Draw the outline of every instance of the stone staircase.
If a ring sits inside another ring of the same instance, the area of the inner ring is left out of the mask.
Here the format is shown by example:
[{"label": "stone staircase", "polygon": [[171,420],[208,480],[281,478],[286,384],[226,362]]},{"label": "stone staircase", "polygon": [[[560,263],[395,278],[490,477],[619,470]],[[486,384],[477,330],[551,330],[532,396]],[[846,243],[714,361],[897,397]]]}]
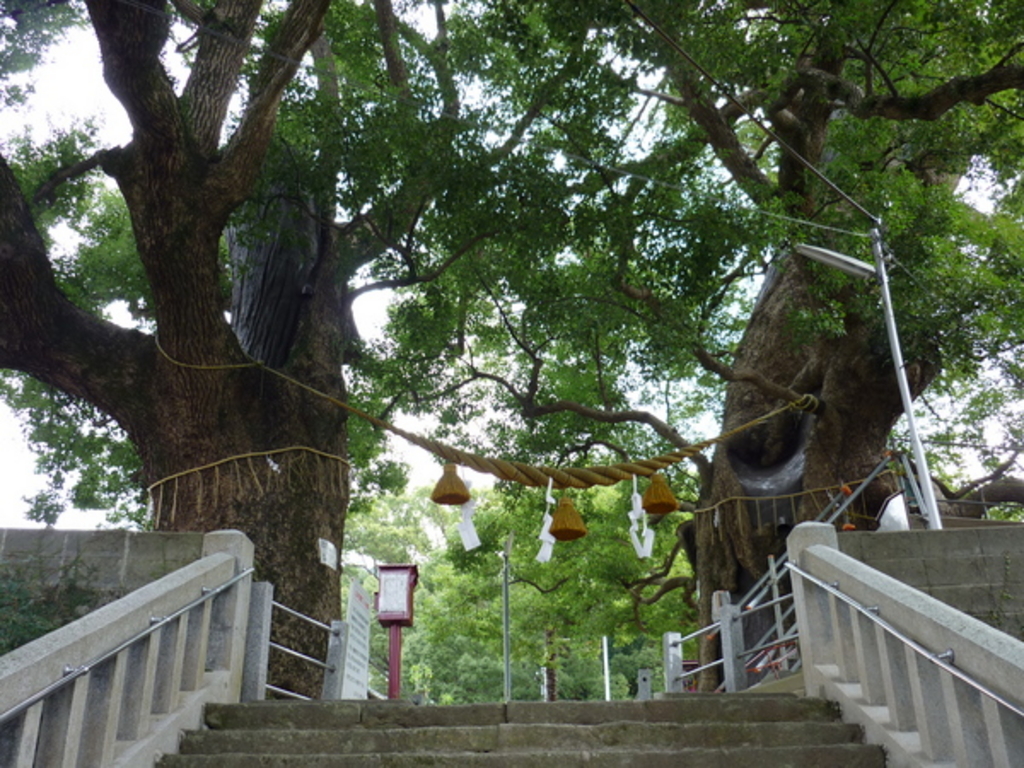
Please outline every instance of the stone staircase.
[{"label": "stone staircase", "polygon": [[535,766],[642,766],[648,768],[686,765],[720,768],[885,768],[885,757],[881,747],[864,745],[859,727],[838,722],[836,708],[826,701],[783,694],[686,694],[680,697],[640,702],[517,702],[443,707],[414,705],[404,702],[264,702],[206,707],[206,729],[183,734],[178,755],[165,755],[156,762],[159,768],[347,767],[402,768],[409,766],[504,766],[528,768]]}]

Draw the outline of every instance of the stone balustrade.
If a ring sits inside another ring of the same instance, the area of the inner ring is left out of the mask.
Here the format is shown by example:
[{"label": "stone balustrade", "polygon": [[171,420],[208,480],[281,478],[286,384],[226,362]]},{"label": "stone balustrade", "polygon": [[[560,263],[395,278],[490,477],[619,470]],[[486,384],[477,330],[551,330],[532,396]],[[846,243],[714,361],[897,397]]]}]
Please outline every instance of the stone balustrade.
[{"label": "stone balustrade", "polygon": [[886,747],[889,767],[946,765],[1011,768],[1024,765],[1024,643],[837,550],[836,530],[830,525],[806,522],[791,532],[788,544],[794,575],[794,588],[806,693],[838,701],[845,721],[860,723],[868,741]]},{"label": "stone balustrade", "polygon": [[150,768],[157,753],[176,751],[180,730],[198,727],[205,703],[238,701],[241,686],[253,551],[252,543],[240,532],[220,531],[203,536],[201,558],[152,582],[62,628],[0,657],[0,766],[144,766]]}]

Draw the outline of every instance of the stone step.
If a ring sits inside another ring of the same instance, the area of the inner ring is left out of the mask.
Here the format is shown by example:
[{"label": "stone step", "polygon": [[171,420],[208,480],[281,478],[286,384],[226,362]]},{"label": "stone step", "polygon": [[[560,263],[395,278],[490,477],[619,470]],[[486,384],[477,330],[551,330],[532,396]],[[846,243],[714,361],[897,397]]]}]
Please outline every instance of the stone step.
[{"label": "stone step", "polygon": [[498,725],[502,723],[591,724],[630,721],[659,722],[779,722],[796,720],[826,722],[836,720],[836,708],[826,701],[783,694],[749,694],[740,697],[716,694],[688,694],[680,698],[633,702],[519,702],[449,706],[414,706],[406,702],[362,701],[306,702],[272,701],[230,705],[208,705],[205,724],[212,729],[264,729],[325,730],[356,726],[365,728]]},{"label": "stone step", "polygon": [[528,752],[540,749],[562,751],[592,751],[606,748],[663,749],[746,747],[758,746],[764,748],[856,743],[862,736],[858,726],[835,722],[731,723],[648,723],[632,721],[590,725],[568,724],[504,724],[500,725],[402,728],[348,728],[328,730],[200,731],[186,734],[179,745],[181,754],[222,754],[254,752],[266,755],[401,753],[417,751],[432,752]]},{"label": "stone step", "polygon": [[607,748],[597,752],[574,750],[539,750],[522,753],[437,753],[350,755],[329,754],[309,755],[273,755],[246,753],[215,755],[166,755],[157,762],[158,768],[421,768],[425,766],[457,766],[467,768],[581,768],[677,768],[688,765],[711,768],[885,768],[885,756],[881,747],[847,744],[796,747],[742,747],[711,749],[636,750]]}]

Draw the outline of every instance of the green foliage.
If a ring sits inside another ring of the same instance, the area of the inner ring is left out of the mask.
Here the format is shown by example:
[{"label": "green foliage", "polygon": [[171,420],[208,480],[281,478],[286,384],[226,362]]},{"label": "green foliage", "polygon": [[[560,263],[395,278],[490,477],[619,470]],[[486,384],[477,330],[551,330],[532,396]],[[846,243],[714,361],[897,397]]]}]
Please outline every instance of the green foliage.
[{"label": "green foliage", "polygon": [[9,405],[22,416],[27,439],[37,456],[37,471],[50,479],[49,487],[30,500],[28,519],[53,525],[66,507],[84,510],[107,510],[110,521],[145,529],[149,524],[145,509],[144,493],[139,489],[137,477],[142,465],[131,442],[111,419],[83,401],[74,399],[26,376],[9,375],[0,380],[0,391]]},{"label": "green foliage", "polygon": [[[398,5],[398,44],[409,80],[397,87],[389,77],[371,4],[333,2],[325,25],[332,60],[301,71],[285,95],[262,189],[237,216],[257,220],[270,191],[283,189],[337,213],[341,291],[397,287],[384,339],[352,345],[357,354],[346,369],[351,399],[370,412],[428,414],[439,422],[438,436],[466,448],[540,464],[596,464],[662,453],[668,440],[622,413],[648,410],[689,440],[704,437],[721,404],[722,384],[700,369],[692,353],[699,346],[727,358],[740,338],[764,275],[793,242],[813,242],[871,260],[864,217],[814,180],[783,188],[782,151],[744,117],[726,121],[773,192],[731,177],[679,96],[682,83],[722,104],[721,95],[615,0],[590,2],[498,0],[444,5],[445,29],[424,22],[425,3]],[[811,55],[831,54],[839,72],[821,90],[828,116],[820,167],[842,189],[884,221],[899,325],[907,358],[942,368],[934,397],[956,397],[936,438],[983,440],[983,421],[1003,413],[1011,440],[1021,378],[1022,270],[1022,92],[1013,89],[956,106],[938,119],[894,120],[860,113],[894,92],[920,100],[937,84],[1020,58],[1012,34],[1023,18],[1017,3],[989,3],[982,14],[956,3],[813,3],[779,9],[743,2],[692,4],[652,0],[644,8],[733,94],[741,94],[768,122],[785,127],[772,102],[811,74],[803,64]],[[99,314],[119,300],[144,327],[152,307],[123,205],[91,175],[63,185],[39,216],[49,238],[70,227],[75,238],[55,264],[61,287],[78,306]],[[796,308],[784,344],[842,337],[853,317],[871,324],[871,353],[887,354],[875,289],[826,269],[815,269],[812,308]],[[98,449],[86,421],[80,440],[44,406],[24,399],[37,445],[60,440],[43,463],[61,478],[90,475],[90,455],[115,460],[116,432]],[[379,430],[351,419],[352,461],[358,469],[352,519],[404,484],[404,471],[386,456]],[[58,133],[40,146],[17,142],[12,153],[27,192],[95,149],[95,132],[87,126]],[[40,51],[77,6],[60,3],[46,26],[32,3],[6,13],[10,56]],[[509,530],[528,531],[528,494],[509,492],[498,513],[481,509],[481,527],[496,547]],[[996,210],[979,214],[954,191],[958,178],[984,179]],[[624,577],[622,537],[602,561],[587,564],[606,581]],[[114,488],[88,480],[79,496],[89,504],[114,497]],[[696,475],[682,472],[676,480],[696,500]],[[617,514],[596,513],[595,539]],[[963,453],[943,451],[947,466],[963,465]],[[475,567],[479,556],[452,555],[460,567]],[[12,57],[0,73],[32,63]],[[793,213],[825,228],[808,229]],[[110,479],[128,482],[134,468]]]},{"label": "green foliage", "polygon": [[0,565],[0,615],[4,616],[0,624],[0,656],[79,618],[97,605],[98,595],[90,585],[90,576],[77,560],[63,567],[56,573],[48,573],[41,560],[31,560],[20,565],[8,564]]},{"label": "green foliage", "polygon": [[[404,660],[411,686],[434,702],[448,704],[499,700],[503,689],[502,632],[502,559],[494,554],[503,548],[509,530],[518,525],[511,556],[510,610],[512,629],[513,698],[532,701],[540,698],[540,667],[555,666],[561,699],[596,699],[605,696],[599,644],[602,635],[612,636],[611,656],[616,699],[634,695],[638,668],[660,669],[660,634],[667,629],[691,629],[692,609],[681,605],[678,591],[642,611],[643,627],[636,625],[632,603],[622,588],[623,582],[643,576],[651,565],[637,560],[625,536],[626,513],[608,506],[621,501],[609,488],[597,492],[594,508],[581,501],[591,532],[585,539],[556,545],[553,561],[541,565],[534,560],[538,544],[535,537],[542,510],[535,507],[542,492],[536,491],[517,508],[509,507],[494,491],[474,492],[478,510],[475,519],[483,546],[466,553],[453,527],[461,517],[458,509],[430,503],[428,488],[376,503],[369,513],[352,517],[348,524],[344,560],[348,563],[415,562],[419,565],[415,626],[404,632]],[[660,529],[656,557],[664,557],[669,529]],[[383,633],[376,633],[374,657],[384,657]]]}]

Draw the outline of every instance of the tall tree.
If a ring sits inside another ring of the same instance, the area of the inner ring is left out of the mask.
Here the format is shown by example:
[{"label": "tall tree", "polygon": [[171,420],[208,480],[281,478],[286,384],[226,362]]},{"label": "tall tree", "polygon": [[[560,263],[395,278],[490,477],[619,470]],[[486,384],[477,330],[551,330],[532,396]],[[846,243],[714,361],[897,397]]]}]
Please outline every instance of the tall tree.
[{"label": "tall tree", "polygon": [[[252,53],[262,2],[221,2],[207,9],[181,2],[175,11],[199,29],[187,79],[178,91],[163,62],[173,18],[167,3],[100,1],[85,4],[102,53],[104,79],[132,121],[132,139],[126,146],[106,148],[63,173],[63,178],[98,166],[115,181],[129,214],[136,253],[145,275],[155,334],[120,328],[75,305],[61,289],[37,224],[35,204],[26,198],[8,160],[0,158],[0,366],[20,370],[109,414],[131,439],[141,459],[144,485],[172,478],[155,491],[157,526],[165,530],[243,529],[256,542],[262,569],[288,601],[317,616],[336,615],[338,587],[314,555],[317,536],[340,541],[348,492],[344,416],[324,400],[267,375],[248,360],[227,318],[220,241],[230,215],[252,192],[274,131],[279,102],[303,55],[320,35],[327,0],[297,0],[262,22],[272,25],[261,53]],[[334,285],[329,279],[306,308],[295,343],[303,347],[289,369],[320,390],[343,396],[339,353],[317,328],[332,325]],[[225,123],[244,68],[253,67],[244,106],[233,125]]]},{"label": "tall tree", "polygon": [[[906,269],[893,279],[915,391],[970,392],[973,424],[1012,390],[983,386],[987,377],[1019,382],[1020,245],[1021,45],[1012,36],[1024,12],[1014,4],[835,3],[644,3],[660,30],[717,75],[721,90],[619,1],[410,3],[295,0],[284,12],[237,0],[206,6],[94,1],[86,4],[104,56],[105,79],[132,119],[133,139],[57,173],[54,182],[98,166],[115,180],[128,211],[150,333],[119,329],[98,319],[71,290],[77,276],[53,269],[40,232],[45,213],[20,193],[29,172],[0,166],[0,366],[24,372],[109,414],[138,448],[144,485],[154,485],[155,523],[163,529],[239,527],[255,538],[266,573],[297,607],[324,617],[336,606],[336,581],[315,561],[317,536],[341,542],[348,493],[347,442],[346,385],[381,415],[404,409],[438,415],[441,436],[503,456],[553,464],[595,463],[660,454],[709,429],[700,419],[711,410],[727,429],[769,412],[781,401],[812,392],[825,404],[816,416],[785,415],[732,439],[673,478],[679,491],[703,510],[689,526],[705,615],[713,588],[736,589],[759,572],[786,526],[815,512],[810,495],[782,520],[721,503],[755,491],[798,493],[858,479],[881,459],[901,409],[874,291],[790,255],[792,242],[813,241],[866,258],[868,220],[779,143],[781,139],[862,207],[884,219],[886,240]],[[375,346],[359,343],[351,320],[353,300],[379,287],[399,290],[388,337]],[[172,12],[198,33],[183,44],[190,74],[177,92],[161,63]],[[991,172],[999,208],[979,215],[955,193],[955,181]],[[651,600],[673,576],[671,563],[633,586]],[[229,101],[238,89],[246,106],[228,121]],[[873,505],[893,489],[884,481],[868,493]],[[268,40],[261,54],[249,54],[256,30]],[[291,81],[307,50],[314,66]],[[740,107],[773,129],[769,140]],[[49,183],[39,201],[65,190]]]},{"label": "tall tree", "polygon": [[[474,392],[475,409],[459,397],[443,422],[453,435],[468,415],[484,419],[503,455],[524,454],[562,463],[661,453],[665,443],[685,446],[688,409],[707,402],[700,386],[726,383],[720,430],[732,430],[804,394],[814,394],[824,406],[813,415],[788,413],[733,437],[695,465],[699,489],[692,497],[703,512],[677,531],[689,539],[706,620],[714,589],[740,590],[758,575],[792,523],[815,516],[823,501],[812,489],[833,488],[864,477],[883,459],[902,409],[875,288],[807,262],[790,252],[792,243],[809,241],[871,260],[869,231],[881,218],[886,243],[899,260],[893,282],[913,393],[954,394],[953,411],[972,415],[959,431],[981,440],[977,417],[1002,412],[1010,444],[1019,441],[1019,425],[1010,415],[1019,369],[1020,186],[1024,67],[1015,30],[1022,11],[1013,4],[983,3],[976,8],[917,3],[670,3],[653,0],[631,10],[656,22],[632,23],[620,3],[593,3],[585,15],[571,2],[466,4],[482,29],[504,41],[520,65],[601,50],[593,65],[604,70],[605,93],[562,87],[575,101],[546,109],[528,139],[554,159],[572,196],[561,199],[561,224],[540,238],[506,242],[466,265],[447,296],[412,293],[393,315],[399,329],[421,328],[425,318],[449,318],[461,344],[404,371],[417,398],[431,381],[437,394]],[[984,216],[965,203],[957,184],[989,177],[996,210]],[[869,518],[896,486],[889,476],[867,489],[862,514]],[[729,502],[747,496],[789,496],[786,509]],[[1013,469],[1017,453],[1007,447],[989,479]],[[609,99],[617,85],[636,96],[632,111]],[[751,277],[764,275],[757,301],[751,301]],[[509,254],[528,260],[529,269],[510,269]],[[399,335],[421,350],[424,339]]]}]

